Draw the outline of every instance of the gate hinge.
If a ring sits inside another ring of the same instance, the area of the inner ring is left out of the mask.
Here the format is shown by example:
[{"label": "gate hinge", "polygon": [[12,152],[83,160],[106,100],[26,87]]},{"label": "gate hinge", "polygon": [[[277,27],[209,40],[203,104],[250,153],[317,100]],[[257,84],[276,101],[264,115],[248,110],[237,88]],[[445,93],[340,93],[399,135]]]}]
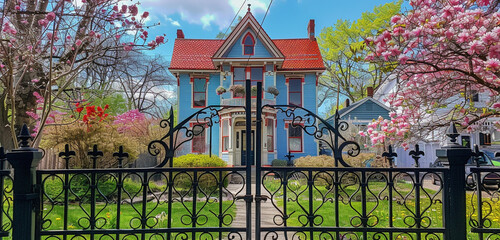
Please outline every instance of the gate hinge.
[{"label": "gate hinge", "polygon": [[252,202],[253,200],[253,195],[245,195],[243,196],[236,196],[236,200],[238,200],[242,199],[246,202]]},{"label": "gate hinge", "polygon": [[266,201],[270,198],[268,196],[264,195],[255,195],[255,201],[257,202]]}]

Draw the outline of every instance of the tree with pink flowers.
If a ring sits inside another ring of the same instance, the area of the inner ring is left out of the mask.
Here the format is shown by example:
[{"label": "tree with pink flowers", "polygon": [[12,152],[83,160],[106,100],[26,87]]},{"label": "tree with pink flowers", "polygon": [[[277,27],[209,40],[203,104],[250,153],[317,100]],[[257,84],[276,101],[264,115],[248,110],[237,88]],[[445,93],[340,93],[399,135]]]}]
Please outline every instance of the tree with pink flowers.
[{"label": "tree with pink flowers", "polygon": [[36,1],[14,0],[5,0],[0,8],[0,90],[0,144],[8,149],[16,147],[15,135],[21,125],[27,123],[35,124],[30,115],[36,114],[40,123],[39,129],[43,129],[52,112],[55,99],[64,93],[65,89],[73,87],[75,80],[82,74],[82,70],[93,64],[97,64],[109,59],[118,60],[129,52],[154,48],[165,42],[164,36],[158,36],[151,40],[146,29],[145,21],[148,17],[149,12],[139,13],[137,4],[115,0],[88,0],[76,1],[58,0]]},{"label": "tree with pink flowers", "polygon": [[[461,123],[464,128],[473,131],[484,122],[500,116],[500,21],[500,0],[410,0],[411,9],[405,13],[392,16],[391,26],[377,36],[367,38],[365,44],[373,50],[365,59],[369,61],[381,61],[394,64],[395,68],[393,74],[396,88],[384,98],[395,109],[391,121],[399,125],[395,133],[403,130],[399,137],[423,139],[440,127],[449,125],[449,121],[453,120]],[[391,139],[391,133],[385,127],[381,136],[377,131],[377,141]],[[376,127],[380,127],[380,122],[372,126],[372,133]]]}]

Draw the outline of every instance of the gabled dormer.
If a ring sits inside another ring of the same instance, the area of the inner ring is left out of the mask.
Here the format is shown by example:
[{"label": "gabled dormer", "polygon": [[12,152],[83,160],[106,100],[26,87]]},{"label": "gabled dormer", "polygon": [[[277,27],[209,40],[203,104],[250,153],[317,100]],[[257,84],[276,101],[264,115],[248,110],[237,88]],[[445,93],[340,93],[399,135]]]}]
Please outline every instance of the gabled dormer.
[{"label": "gabled dormer", "polygon": [[249,10],[246,14],[224,41],[223,43],[215,53],[212,58],[214,65],[218,65],[222,62],[229,61],[236,61],[239,59],[247,59],[256,60],[269,59],[279,64],[285,59],[284,55],[267,34],[252,14]]}]

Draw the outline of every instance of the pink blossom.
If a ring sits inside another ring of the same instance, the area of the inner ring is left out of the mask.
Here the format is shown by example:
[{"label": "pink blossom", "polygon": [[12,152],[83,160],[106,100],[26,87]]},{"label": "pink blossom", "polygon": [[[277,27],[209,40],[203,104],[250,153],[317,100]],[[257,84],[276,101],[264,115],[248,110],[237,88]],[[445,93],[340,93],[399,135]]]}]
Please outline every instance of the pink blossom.
[{"label": "pink blossom", "polygon": [[54,12],[50,12],[46,15],[45,19],[49,21],[53,21],[54,20],[56,15],[55,14]]},{"label": "pink blossom", "polygon": [[149,12],[145,11],[142,15],[141,17],[143,18],[147,18],[149,16]]},{"label": "pink blossom", "polygon": [[164,42],[164,36],[157,36],[155,40],[157,44],[165,43]]},{"label": "pink blossom", "polygon": [[128,8],[127,5],[122,5],[121,7],[121,11],[119,12],[123,13],[126,13]]},{"label": "pink blossom", "polygon": [[35,78],[36,79],[32,79],[31,82],[36,83],[40,81],[39,79]]},{"label": "pink blossom", "polygon": [[78,40],[76,40],[75,44],[78,48],[82,43],[82,42],[79,38]]},{"label": "pink blossom", "polygon": [[38,21],[39,26],[46,27],[47,27],[47,26],[49,22],[45,19],[42,19]]},{"label": "pink blossom", "polygon": [[121,35],[120,34],[116,34],[115,37],[116,39],[120,39],[121,37]]},{"label": "pink blossom", "polygon": [[498,102],[494,104],[493,105],[492,107],[496,109],[500,109],[500,102]]},{"label": "pink blossom", "polygon": [[500,60],[495,58],[491,58],[489,59],[485,62],[486,64],[486,68],[490,70],[496,71],[500,69]]},{"label": "pink blossom", "polygon": [[391,22],[394,23],[399,23],[397,22],[401,20],[401,16],[399,15],[395,15],[391,18]]},{"label": "pink blossom", "polygon": [[21,8],[19,5],[16,5],[15,8],[15,10],[19,11]]},{"label": "pink blossom", "polygon": [[361,131],[360,131],[357,133],[361,136],[366,137],[366,136],[365,132]]},{"label": "pink blossom", "polygon": [[119,10],[118,5],[114,5],[116,6],[113,6],[113,11],[118,12]]},{"label": "pink blossom", "polygon": [[128,8],[130,13],[132,16],[136,16],[138,13],[138,9],[136,5],[130,5]]}]

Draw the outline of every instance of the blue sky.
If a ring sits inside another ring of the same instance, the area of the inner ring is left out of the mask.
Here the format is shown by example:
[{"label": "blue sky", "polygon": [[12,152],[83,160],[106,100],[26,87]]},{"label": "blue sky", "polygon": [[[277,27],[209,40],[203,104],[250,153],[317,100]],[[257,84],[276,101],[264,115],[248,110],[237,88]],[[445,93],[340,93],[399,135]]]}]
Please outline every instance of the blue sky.
[{"label": "blue sky", "polygon": [[[247,10],[247,3],[252,3],[252,12],[260,23],[271,0],[146,0],[142,0],[140,9],[151,12],[149,24],[161,22],[159,26],[149,29],[150,39],[159,34],[166,34],[167,43],[155,50],[152,54],[161,54],[168,62],[171,58],[177,28],[183,29],[186,38],[213,39],[221,31],[225,33],[236,13],[244,2],[244,6],[239,15],[244,15]],[[371,11],[374,7],[392,1],[386,0],[352,0],[348,1],[342,0],[274,0],[263,25],[264,29],[272,39],[293,38],[307,38],[307,26],[309,19],[316,19],[316,35],[320,32],[322,28],[331,26],[339,19],[349,19],[354,20],[360,17],[362,12]]]}]

